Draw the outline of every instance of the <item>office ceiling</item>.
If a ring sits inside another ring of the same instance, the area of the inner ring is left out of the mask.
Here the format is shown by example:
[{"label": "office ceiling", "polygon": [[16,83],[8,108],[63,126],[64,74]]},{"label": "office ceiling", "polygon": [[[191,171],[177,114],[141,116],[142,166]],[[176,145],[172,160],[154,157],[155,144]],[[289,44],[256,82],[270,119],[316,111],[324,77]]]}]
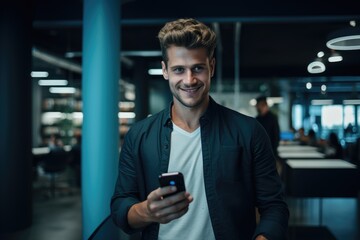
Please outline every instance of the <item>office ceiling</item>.
[{"label": "office ceiling", "polygon": [[[333,86],[334,91],[347,92],[360,91],[360,50],[344,51],[338,51],[343,57],[343,62],[329,63],[326,58],[333,52],[326,47],[326,41],[329,34],[339,29],[349,27],[349,20],[355,20],[360,27],[360,7],[356,0],[345,0],[336,2],[304,1],[295,4],[290,1],[232,1],[228,0],[216,1],[194,1],[184,0],[175,2],[159,0],[123,0],[121,6],[121,47],[124,56],[122,63],[122,74],[124,78],[131,77],[140,60],[146,67],[160,66],[160,56],[150,57],[140,57],[134,55],[146,51],[159,51],[159,45],[156,37],[159,30],[166,21],[180,17],[195,17],[217,29],[219,38],[219,46],[222,50],[217,52],[218,74],[223,78],[224,82],[232,84],[236,76],[235,71],[239,70],[240,79],[256,83],[278,79],[291,79],[290,87],[295,91],[300,91],[304,85],[304,78],[319,82],[327,82]],[[40,51],[62,59],[68,63],[81,67],[83,0],[65,0],[60,2],[53,0],[36,0],[34,4],[33,39],[34,47]],[[48,68],[55,74],[63,74],[79,80],[82,76],[76,71],[68,71],[65,67],[54,66],[36,58],[33,65],[34,70]],[[316,58],[319,51],[326,53],[323,58],[326,66],[326,71],[319,74],[308,74],[307,69],[308,64]],[[238,45],[240,54],[235,53]],[[236,31],[237,25],[241,31]],[[237,60],[239,65],[235,66]]]}]

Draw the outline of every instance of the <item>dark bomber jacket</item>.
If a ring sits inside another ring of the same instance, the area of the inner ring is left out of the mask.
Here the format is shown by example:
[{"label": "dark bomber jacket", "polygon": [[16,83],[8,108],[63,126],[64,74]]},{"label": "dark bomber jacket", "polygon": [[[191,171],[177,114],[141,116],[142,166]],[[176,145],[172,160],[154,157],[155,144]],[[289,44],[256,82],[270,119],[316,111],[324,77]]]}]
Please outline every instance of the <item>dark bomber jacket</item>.
[{"label": "dark bomber jacket", "polygon": [[[268,239],[275,240],[285,239],[289,214],[287,206],[284,201],[282,184],[276,170],[275,161],[270,142],[263,127],[255,119],[236,112],[218,104],[210,97],[210,102],[207,110],[200,119],[204,177],[205,187],[211,221],[216,239],[221,240],[243,239],[245,240],[252,239],[259,234],[264,234]],[[154,223],[143,229],[137,230],[130,228],[127,219],[127,212],[133,204],[146,200],[148,193],[159,187],[158,178],[159,173],[167,172],[170,153],[172,125],[170,116],[171,105],[167,109],[134,124],[126,135],[121,151],[118,172],[118,178],[111,202],[111,214],[114,222],[126,232],[131,233],[142,230],[142,239],[157,239],[160,224]],[[255,207],[258,207],[261,217],[260,224],[256,225]]]}]

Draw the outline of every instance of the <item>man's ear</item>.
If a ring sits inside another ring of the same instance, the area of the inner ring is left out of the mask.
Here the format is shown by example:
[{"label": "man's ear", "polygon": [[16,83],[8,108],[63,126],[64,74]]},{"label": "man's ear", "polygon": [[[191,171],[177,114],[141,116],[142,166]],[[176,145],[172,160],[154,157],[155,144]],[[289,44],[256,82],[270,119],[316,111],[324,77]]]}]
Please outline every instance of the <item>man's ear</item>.
[{"label": "man's ear", "polygon": [[216,61],[215,62],[215,57],[213,57],[210,63],[211,69],[211,77],[213,77],[215,69],[215,65]]},{"label": "man's ear", "polygon": [[163,75],[164,79],[168,80],[169,78],[165,62],[163,61],[161,62]]}]

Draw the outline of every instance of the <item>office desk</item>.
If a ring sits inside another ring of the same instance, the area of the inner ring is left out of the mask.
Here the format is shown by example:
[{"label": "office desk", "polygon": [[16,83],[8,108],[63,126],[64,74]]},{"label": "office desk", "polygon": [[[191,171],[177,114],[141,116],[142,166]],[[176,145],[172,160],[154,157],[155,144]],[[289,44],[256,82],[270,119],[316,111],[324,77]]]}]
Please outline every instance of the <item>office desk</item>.
[{"label": "office desk", "polygon": [[[298,219],[305,219],[308,213],[306,207],[304,210],[304,198],[318,198],[318,221],[319,225],[317,227],[311,226],[293,226],[292,234],[296,235],[300,235],[307,231],[314,232],[318,232],[322,237],[321,239],[333,239],[332,237],[324,237],[331,234],[331,233],[326,226],[323,226],[323,198],[355,198],[358,196],[359,186],[359,171],[355,165],[340,159],[326,159],[321,160],[317,159],[296,159],[292,160],[287,160],[285,164],[285,190],[288,197],[293,198],[291,203],[299,203],[300,205],[299,211],[295,213]],[[334,212],[329,209],[332,213]]]},{"label": "office desk", "polygon": [[287,160],[285,172],[286,192],[289,196],[298,197],[356,197],[359,189],[359,172],[355,164],[353,164],[340,159],[326,159],[321,160],[317,159],[298,159],[296,160]]},{"label": "office desk", "polygon": [[317,151],[317,147],[304,145],[280,145],[278,148],[278,152],[301,152],[310,151],[315,152]]},{"label": "office desk", "polygon": [[292,151],[288,150],[290,151],[285,151],[279,152],[279,157],[283,159],[324,159],[325,155],[326,154],[322,153],[312,150],[294,150]]}]

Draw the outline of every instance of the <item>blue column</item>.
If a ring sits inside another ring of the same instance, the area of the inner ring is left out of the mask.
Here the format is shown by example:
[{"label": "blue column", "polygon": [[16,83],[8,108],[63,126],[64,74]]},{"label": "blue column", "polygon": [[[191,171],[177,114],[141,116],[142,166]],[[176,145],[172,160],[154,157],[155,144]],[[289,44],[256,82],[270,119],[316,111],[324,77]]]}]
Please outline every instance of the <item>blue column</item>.
[{"label": "blue column", "polygon": [[120,61],[119,57],[120,45],[120,1],[116,0],[84,0],[84,7],[83,32],[83,73],[82,85],[83,107],[82,150],[82,193],[83,227],[83,239],[87,239],[96,228],[110,213],[110,200],[113,192],[117,174],[117,170],[119,150],[119,130],[118,111],[119,91]]}]

